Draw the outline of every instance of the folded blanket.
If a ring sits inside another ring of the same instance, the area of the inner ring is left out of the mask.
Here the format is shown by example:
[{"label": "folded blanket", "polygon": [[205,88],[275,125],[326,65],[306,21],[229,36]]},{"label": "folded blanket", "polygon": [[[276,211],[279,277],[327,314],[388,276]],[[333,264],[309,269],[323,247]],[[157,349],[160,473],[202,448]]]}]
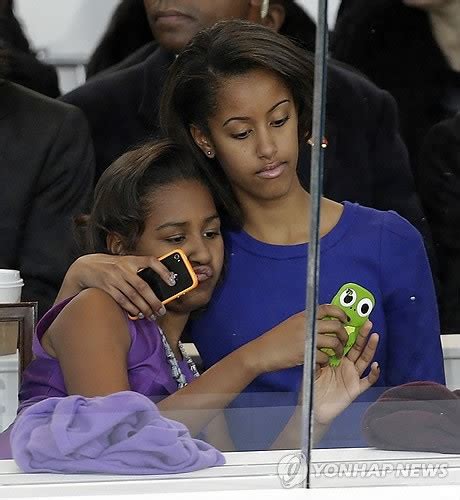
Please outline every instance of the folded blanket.
[{"label": "folded blanket", "polygon": [[188,472],[224,463],[223,454],[205,442],[192,438],[184,425],[163,417],[156,406],[146,397],[138,393],[126,391],[104,397],[86,398],[79,396],[46,399],[27,408],[18,418],[11,432],[10,438],[13,457],[21,469],[26,472],[99,473],[122,474],[163,474]]},{"label": "folded blanket", "polygon": [[432,382],[414,382],[392,388],[384,392],[378,400],[369,407],[363,418],[362,426],[364,435],[369,445],[382,449],[390,450],[419,451],[460,454],[460,391],[451,391],[442,385]]}]

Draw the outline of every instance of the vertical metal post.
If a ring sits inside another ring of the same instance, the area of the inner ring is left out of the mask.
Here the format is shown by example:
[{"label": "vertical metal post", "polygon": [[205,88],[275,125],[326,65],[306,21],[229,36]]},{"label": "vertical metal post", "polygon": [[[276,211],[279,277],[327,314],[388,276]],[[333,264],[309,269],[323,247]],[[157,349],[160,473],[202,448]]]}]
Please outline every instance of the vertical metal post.
[{"label": "vertical metal post", "polygon": [[306,300],[308,316],[307,323],[307,335],[304,361],[302,425],[302,453],[306,463],[306,476],[305,487],[310,488],[310,468],[313,430],[313,408],[315,365],[316,337],[317,333],[316,326],[319,285],[320,261],[320,221],[323,175],[324,151],[322,142],[324,138],[327,74],[328,32],[327,14],[328,10],[328,0],[318,0],[318,18],[316,35],[314,94],[313,106],[312,153],[310,184],[311,207],[310,234],[307,275],[307,289]]}]

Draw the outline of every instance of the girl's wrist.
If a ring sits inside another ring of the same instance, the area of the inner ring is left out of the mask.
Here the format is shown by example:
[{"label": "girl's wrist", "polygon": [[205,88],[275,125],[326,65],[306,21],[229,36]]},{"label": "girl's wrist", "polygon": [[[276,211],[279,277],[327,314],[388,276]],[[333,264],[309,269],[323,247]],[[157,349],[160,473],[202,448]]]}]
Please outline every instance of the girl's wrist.
[{"label": "girl's wrist", "polygon": [[316,446],[322,438],[325,435],[331,424],[331,422],[330,422],[326,424],[321,422],[317,422],[315,418],[313,421],[313,437],[312,435],[314,445]]},{"label": "girl's wrist", "polygon": [[242,346],[233,352],[234,355],[238,357],[238,366],[247,373],[248,377],[253,380],[264,373],[262,366],[259,360],[261,356],[256,352],[256,347],[253,341]]}]

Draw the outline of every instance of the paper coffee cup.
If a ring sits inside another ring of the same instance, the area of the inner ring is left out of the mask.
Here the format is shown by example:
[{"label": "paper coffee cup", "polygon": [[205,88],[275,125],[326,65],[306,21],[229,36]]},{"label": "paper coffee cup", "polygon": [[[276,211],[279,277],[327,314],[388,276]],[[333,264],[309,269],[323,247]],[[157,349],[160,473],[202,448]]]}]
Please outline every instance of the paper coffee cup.
[{"label": "paper coffee cup", "polygon": [[20,276],[20,272],[16,270],[0,269],[0,303],[16,303],[20,302],[21,298],[21,294],[24,283]]}]

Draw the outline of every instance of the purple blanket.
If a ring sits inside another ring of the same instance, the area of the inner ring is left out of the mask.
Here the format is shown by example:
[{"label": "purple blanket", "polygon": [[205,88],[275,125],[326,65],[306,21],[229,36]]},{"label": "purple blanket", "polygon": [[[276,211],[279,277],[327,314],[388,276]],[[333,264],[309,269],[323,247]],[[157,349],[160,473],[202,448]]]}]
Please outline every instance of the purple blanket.
[{"label": "purple blanket", "polygon": [[223,464],[225,460],[220,452],[205,442],[192,438],[184,424],[162,417],[156,406],[146,397],[138,393],[126,391],[104,397],[86,398],[79,396],[72,396],[61,398],[48,398],[29,407],[18,417],[10,436],[13,457],[21,469],[26,472],[98,473],[121,474],[158,474],[181,473]]}]

